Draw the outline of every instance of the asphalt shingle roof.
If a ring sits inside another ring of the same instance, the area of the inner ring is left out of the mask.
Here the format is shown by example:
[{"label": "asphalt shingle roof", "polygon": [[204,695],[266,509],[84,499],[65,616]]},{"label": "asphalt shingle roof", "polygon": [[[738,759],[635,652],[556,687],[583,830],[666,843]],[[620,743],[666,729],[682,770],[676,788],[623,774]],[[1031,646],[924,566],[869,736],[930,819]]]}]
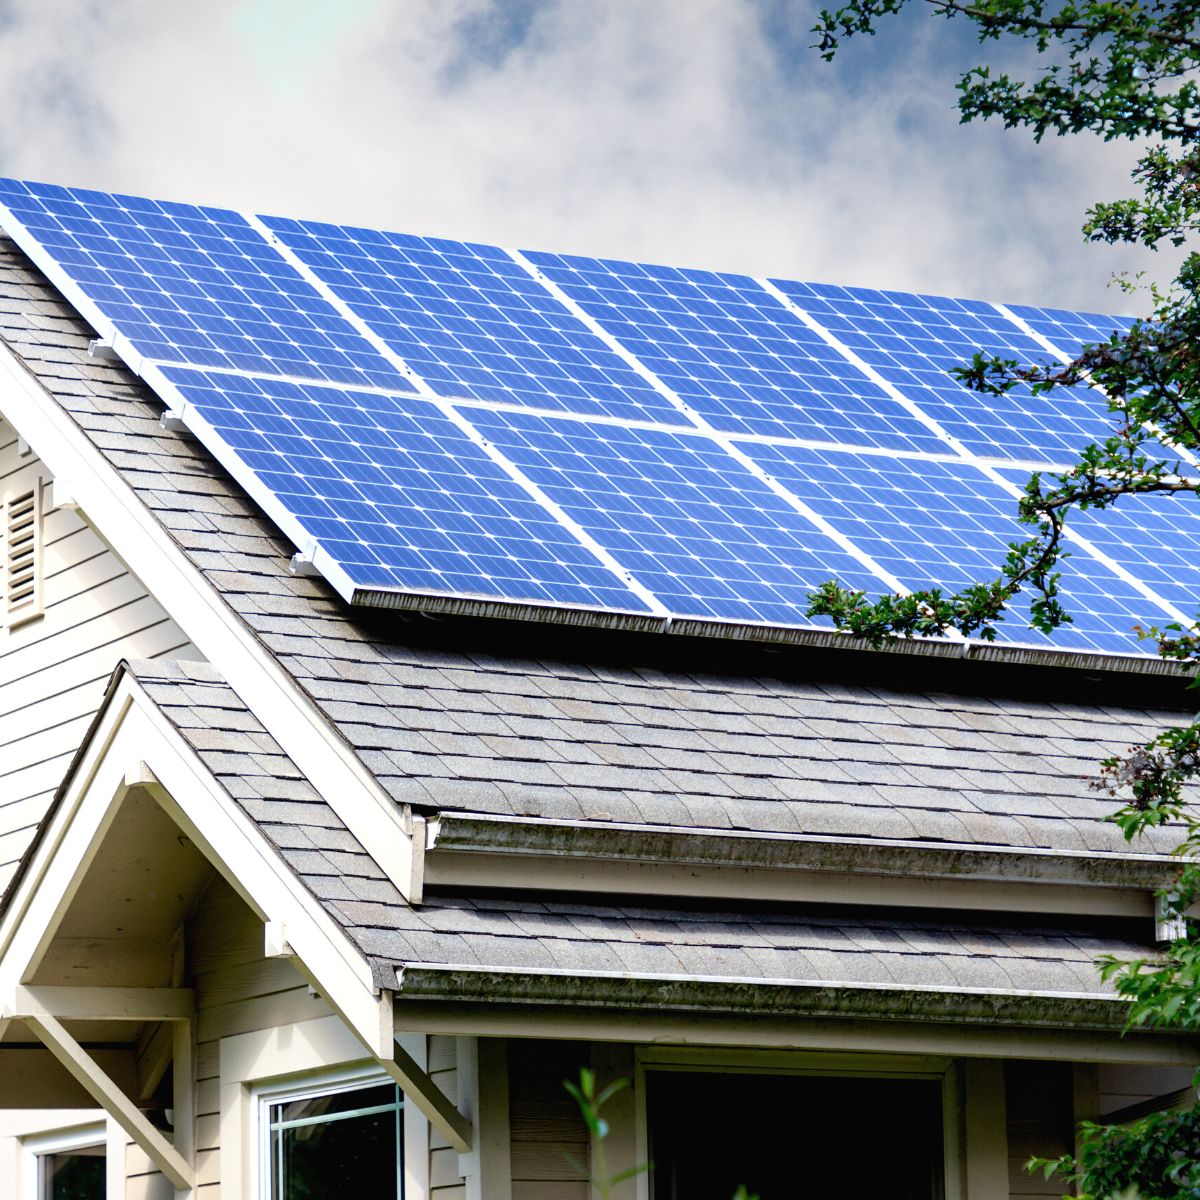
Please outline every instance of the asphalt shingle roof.
[{"label": "asphalt shingle roof", "polygon": [[[0,335],[135,491],[242,622],[253,630],[342,734],[396,802],[433,810],[837,836],[882,837],[1020,847],[1121,851],[1125,841],[1107,818],[1114,802],[1089,787],[1098,758],[1149,736],[1178,713],[922,692],[915,658],[910,691],[617,662],[598,654],[556,658],[528,655],[538,630],[512,655],[458,649],[423,636],[419,620],[351,612],[322,580],[288,572],[292,548],[194,438],[159,426],[162,404],[122,364],[88,357],[88,328],[10,241],[0,237]],[[1178,840],[1169,829],[1140,849],[1167,849]]]},{"label": "asphalt shingle roof", "polygon": [[984,992],[1099,998],[1110,994],[1093,965],[1100,954],[1145,955],[1146,946],[1072,929],[947,918],[905,919],[870,912],[828,914],[759,905],[753,912],[715,912],[674,906],[528,897],[432,897],[416,908],[408,903],[211,664],[153,660],[128,663],[128,671],[316,897],[360,947],[382,984],[404,988],[405,972],[437,970],[657,979],[678,978],[806,989],[836,985],[865,989]]}]

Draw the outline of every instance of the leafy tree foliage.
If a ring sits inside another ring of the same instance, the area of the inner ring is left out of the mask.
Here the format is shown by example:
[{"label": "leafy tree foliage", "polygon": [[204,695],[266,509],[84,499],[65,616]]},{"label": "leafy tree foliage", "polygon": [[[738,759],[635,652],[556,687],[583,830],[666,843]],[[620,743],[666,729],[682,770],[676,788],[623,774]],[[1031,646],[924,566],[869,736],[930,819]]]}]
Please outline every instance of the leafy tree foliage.
[{"label": "leafy tree foliage", "polygon": [[[809,614],[830,616],[840,628],[877,646],[890,636],[933,636],[951,631],[991,640],[1010,600],[1020,591],[1031,595],[1031,622],[1045,633],[1071,620],[1057,592],[1066,521],[1075,510],[1108,508],[1152,493],[1180,497],[1200,491],[1200,252],[1190,251],[1170,284],[1148,289],[1152,314],[1106,342],[1088,347],[1071,364],[1025,363],[977,355],[955,373],[969,387],[987,395],[1025,389],[1052,402],[1056,388],[1089,387],[1103,395],[1113,419],[1110,437],[1083,450],[1073,467],[1056,476],[1033,475],[1018,512],[1030,535],[1012,546],[997,578],[949,594],[937,589],[873,599],[830,581],[811,597]],[[984,47],[996,41],[1022,46],[1031,66],[1028,80],[980,64],[964,73],[956,84],[962,121],[992,118],[1042,136],[1084,133],[1140,143],[1132,197],[1098,203],[1087,212],[1083,232],[1090,241],[1190,248],[1200,224],[1200,0],[977,0],[923,0],[941,18],[970,22]],[[1121,1129],[1085,1125],[1080,1156],[1038,1165],[1063,1174],[1093,1200],[1130,1196],[1159,1200],[1200,1197],[1200,1110],[1151,1115]],[[1096,784],[1124,801],[1115,818],[1128,838],[1170,821],[1182,823],[1181,873],[1166,902],[1180,914],[1200,895],[1200,816],[1190,805],[1186,787],[1200,775],[1200,725],[1165,729],[1147,743],[1104,762]],[[1103,963],[1102,970],[1131,1001],[1131,1023],[1200,1030],[1200,927],[1189,921],[1187,934],[1157,960]],[[909,0],[853,0],[840,9],[822,12],[815,31],[822,56],[830,60],[848,39],[871,34]],[[1200,660],[1200,626],[1169,625],[1139,631],[1192,676]]]}]

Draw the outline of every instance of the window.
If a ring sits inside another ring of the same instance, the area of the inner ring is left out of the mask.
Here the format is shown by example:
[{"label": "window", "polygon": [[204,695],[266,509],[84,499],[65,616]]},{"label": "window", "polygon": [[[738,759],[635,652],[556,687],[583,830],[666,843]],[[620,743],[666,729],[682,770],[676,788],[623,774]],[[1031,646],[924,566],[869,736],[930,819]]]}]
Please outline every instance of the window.
[{"label": "window", "polygon": [[403,1095],[392,1081],[377,1077],[373,1081],[353,1077],[317,1085],[259,1091],[260,1148],[262,1167],[260,1193],[262,1200],[348,1200],[352,1197],[369,1196],[373,1200],[403,1200]]},{"label": "window", "polygon": [[105,1196],[106,1149],[103,1144],[53,1152],[39,1155],[39,1200],[101,1200]]},{"label": "window", "polygon": [[651,1200],[728,1200],[740,1183],[767,1199],[801,1194],[821,1197],[878,1193],[892,1200],[940,1200],[944,1193],[941,1084],[927,1079],[655,1070],[646,1072]]},{"label": "window", "polygon": [[27,1165],[22,1171],[24,1179],[22,1194],[34,1200],[106,1200],[106,1129],[100,1124],[23,1139]]}]

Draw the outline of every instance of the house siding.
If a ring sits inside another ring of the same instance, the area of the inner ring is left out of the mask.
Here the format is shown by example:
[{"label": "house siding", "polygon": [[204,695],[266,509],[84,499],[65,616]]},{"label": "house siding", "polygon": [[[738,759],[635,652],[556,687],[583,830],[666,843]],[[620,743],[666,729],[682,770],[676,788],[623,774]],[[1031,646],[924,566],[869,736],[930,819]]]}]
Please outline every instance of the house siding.
[{"label": "house siding", "polygon": [[[11,628],[0,628],[0,892],[6,887],[99,704],[112,669],[121,658],[202,657],[174,621],[75,510],[59,509],[45,513],[43,551],[44,615]],[[33,453],[23,453],[13,428],[0,417],[0,497],[51,481],[50,473]]]},{"label": "house siding", "polygon": [[590,1154],[586,1127],[575,1104],[563,1086],[564,1079],[578,1079],[580,1067],[590,1063],[590,1050],[586,1044],[569,1042],[512,1041],[509,1051],[509,1113],[512,1186],[512,1200],[589,1200],[585,1171]]},{"label": "house siding", "polygon": [[288,960],[264,958],[263,924],[222,878],[214,879],[190,922],[187,949],[188,976],[196,994],[195,1084],[197,1200],[218,1200],[220,1193],[220,1042],[222,1038],[330,1015],[331,1011],[324,1001],[313,995],[307,984]]},{"label": "house siding", "polygon": [[[459,1156],[439,1130],[430,1128],[429,1200],[466,1200],[466,1187],[459,1169]],[[428,1059],[427,1068],[431,1078],[455,1104],[459,1105],[457,1038],[441,1035],[431,1035],[428,1040]]]},{"label": "house siding", "polygon": [[1192,1068],[1157,1068],[1113,1064],[1100,1066],[1097,1075],[1098,1094],[1097,1115],[1102,1117],[1129,1107],[1147,1102],[1189,1086],[1193,1076]]},{"label": "house siding", "polygon": [[[221,1192],[220,1123],[220,1039],[330,1015],[332,1010],[314,994],[289,961],[263,957],[263,924],[224,880],[217,876],[206,891],[189,922],[186,946],[187,980],[196,992],[196,1012],[194,1052],[195,1159],[197,1200],[219,1200]],[[173,1200],[174,1190],[138,1146],[126,1147],[127,1200]],[[236,1162],[229,1169],[240,1170]]]},{"label": "house siding", "polygon": [[1064,1186],[1060,1178],[1045,1179],[1042,1172],[1027,1172],[1026,1163],[1033,1157],[1053,1159],[1074,1151],[1074,1086],[1073,1069],[1071,1063],[1009,1061],[1005,1067],[1005,1083],[1010,1200],[1034,1200],[1063,1196]]}]

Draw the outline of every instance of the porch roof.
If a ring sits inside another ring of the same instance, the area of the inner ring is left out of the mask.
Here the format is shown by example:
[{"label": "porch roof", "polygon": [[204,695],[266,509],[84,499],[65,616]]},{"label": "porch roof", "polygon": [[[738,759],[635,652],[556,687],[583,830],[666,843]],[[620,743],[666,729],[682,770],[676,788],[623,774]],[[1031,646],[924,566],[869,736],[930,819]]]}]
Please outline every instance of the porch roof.
[{"label": "porch roof", "polygon": [[429,896],[415,907],[407,901],[213,667],[208,664],[152,661],[127,663],[127,669],[203,762],[360,949],[380,985],[404,998],[588,1005],[597,1003],[729,1011],[801,1011],[843,1015],[944,1017],[958,1021],[1020,1021],[1114,1027],[1124,1012],[1094,966],[1100,954],[1142,958],[1153,951],[1143,942],[1057,923],[880,913],[872,909],[617,903],[588,897],[564,900],[514,894]]}]

